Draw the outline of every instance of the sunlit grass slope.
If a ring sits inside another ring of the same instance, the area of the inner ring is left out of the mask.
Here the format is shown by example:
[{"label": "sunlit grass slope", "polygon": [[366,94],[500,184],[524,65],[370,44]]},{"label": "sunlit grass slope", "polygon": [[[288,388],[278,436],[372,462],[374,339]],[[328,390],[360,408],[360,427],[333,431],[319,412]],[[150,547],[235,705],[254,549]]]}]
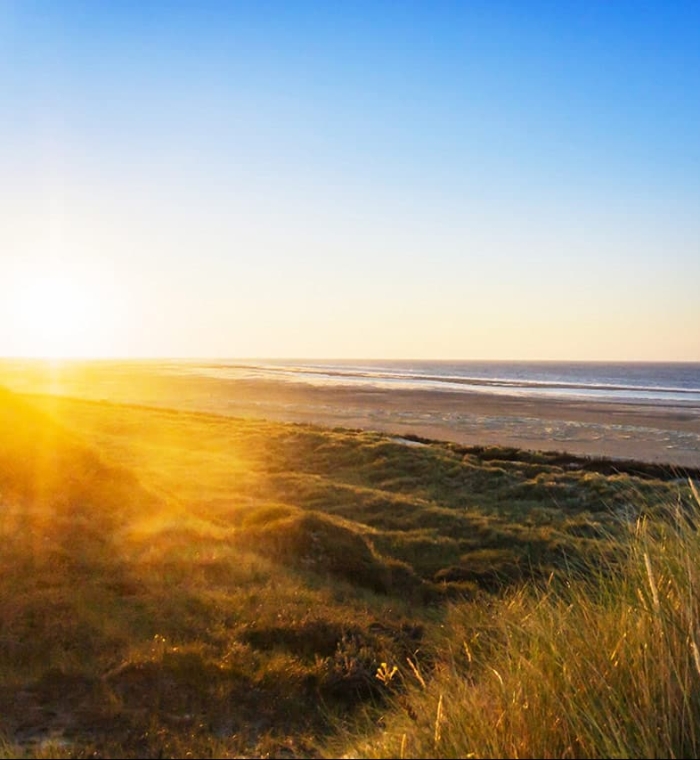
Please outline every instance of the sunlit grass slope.
[{"label": "sunlit grass slope", "polygon": [[[133,520],[157,512],[162,506],[159,498],[144,488],[128,469],[106,462],[100,455],[29,404],[9,394],[0,391],[0,587],[2,679],[11,683],[15,674],[83,659],[93,645],[95,632],[91,600],[101,600],[108,586],[117,585],[126,572],[122,549],[123,532]],[[99,587],[93,582],[98,579],[105,581]]]},{"label": "sunlit grass slope", "polygon": [[700,500],[692,505],[675,504],[652,519],[641,519],[631,526],[630,544],[618,542],[625,561],[601,574],[583,575],[577,572],[539,588],[526,587],[510,592],[490,605],[467,603],[451,606],[433,645],[439,656],[429,678],[423,678],[415,664],[404,661],[391,677],[406,687],[391,709],[384,709],[381,730],[377,730],[376,715],[366,715],[327,748],[327,753],[341,752],[347,757],[418,757],[687,758],[700,756],[700,533]]},{"label": "sunlit grass slope", "polygon": [[[0,523],[4,549],[0,556],[0,730],[9,754],[144,756],[314,754],[344,721],[399,698],[399,716],[410,702],[412,751],[431,753],[418,730],[435,710],[434,692],[452,670],[467,684],[476,680],[458,670],[464,640],[485,642],[488,666],[502,670],[497,649],[503,639],[489,611],[524,606],[524,587],[551,589],[571,578],[606,579],[628,560],[629,526],[639,515],[662,520],[665,504],[688,498],[688,486],[660,467],[587,460],[493,448],[474,448],[417,440],[410,445],[382,434],[36,396],[0,394]],[[377,741],[365,726],[368,751],[394,753],[395,733]],[[409,658],[426,679],[420,695],[407,693]],[[381,680],[382,663],[401,666],[394,678]]]}]

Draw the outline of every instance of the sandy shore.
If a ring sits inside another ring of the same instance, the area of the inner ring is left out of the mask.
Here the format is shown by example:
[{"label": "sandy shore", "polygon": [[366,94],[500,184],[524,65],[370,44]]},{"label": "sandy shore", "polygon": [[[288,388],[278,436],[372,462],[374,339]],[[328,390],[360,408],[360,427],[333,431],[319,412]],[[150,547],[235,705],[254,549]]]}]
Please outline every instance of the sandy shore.
[{"label": "sandy shore", "polygon": [[554,450],[586,455],[642,460],[686,467],[700,467],[700,406],[692,406],[532,398],[468,391],[362,388],[350,386],[322,386],[286,381],[216,378],[193,374],[163,373],[157,366],[110,363],[76,366],[50,372],[34,365],[29,372],[26,366],[0,365],[0,384],[20,392],[51,393],[120,402],[162,406],[240,416],[264,417],[275,420],[316,423],[326,426],[381,430],[402,436],[409,434],[473,445],[497,444],[537,450]]},{"label": "sandy shore", "polygon": [[644,460],[688,467],[700,467],[700,408],[646,404],[538,399],[473,392],[460,392],[334,388],[257,382],[241,382],[229,399],[227,412],[326,425],[380,430],[402,435],[412,434],[471,445],[504,445],[537,450],[556,450],[585,455]]}]

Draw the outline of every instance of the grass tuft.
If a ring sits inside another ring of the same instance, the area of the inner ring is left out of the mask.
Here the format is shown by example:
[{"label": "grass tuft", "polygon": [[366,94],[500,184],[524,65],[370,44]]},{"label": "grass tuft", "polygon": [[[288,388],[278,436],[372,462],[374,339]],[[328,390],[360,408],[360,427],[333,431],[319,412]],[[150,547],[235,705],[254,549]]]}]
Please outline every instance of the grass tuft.
[{"label": "grass tuft", "polygon": [[576,573],[538,588],[529,586],[507,594],[493,606],[462,604],[453,606],[436,648],[440,652],[432,680],[413,686],[398,702],[379,733],[362,723],[347,734],[341,750],[350,756],[387,757],[695,757],[700,754],[700,660],[697,642],[700,607],[699,570],[700,536],[691,522],[700,518],[699,502],[688,520],[675,504],[635,524],[630,543],[616,538],[624,562],[593,575]]}]

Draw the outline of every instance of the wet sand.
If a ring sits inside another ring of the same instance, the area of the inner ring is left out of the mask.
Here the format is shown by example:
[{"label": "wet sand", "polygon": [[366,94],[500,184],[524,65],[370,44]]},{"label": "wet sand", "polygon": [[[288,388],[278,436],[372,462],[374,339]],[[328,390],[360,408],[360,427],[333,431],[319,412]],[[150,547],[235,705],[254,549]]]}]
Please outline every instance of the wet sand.
[{"label": "wet sand", "polygon": [[700,467],[700,407],[696,405],[613,402],[513,396],[482,392],[320,385],[276,380],[217,378],[184,372],[163,371],[163,364],[111,362],[64,366],[58,370],[39,366],[0,364],[0,384],[20,392],[56,394],[122,403],[133,403],[274,420],[315,423],[326,426],[380,430],[402,436],[410,434],[471,445],[502,445],[535,450],[562,451],[582,455],[641,460],[685,467]]}]

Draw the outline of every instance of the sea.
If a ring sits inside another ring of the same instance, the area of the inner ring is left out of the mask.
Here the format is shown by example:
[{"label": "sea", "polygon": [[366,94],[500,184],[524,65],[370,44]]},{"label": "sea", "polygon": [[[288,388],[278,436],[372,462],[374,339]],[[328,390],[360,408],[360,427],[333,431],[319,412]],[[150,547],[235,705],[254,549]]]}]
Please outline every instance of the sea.
[{"label": "sea", "polygon": [[428,361],[267,359],[263,360],[200,361],[191,360],[170,364],[171,370],[226,379],[260,379],[328,386],[391,388],[481,392],[519,396],[643,403],[700,407],[700,362],[686,363],[634,362],[474,361]]}]

